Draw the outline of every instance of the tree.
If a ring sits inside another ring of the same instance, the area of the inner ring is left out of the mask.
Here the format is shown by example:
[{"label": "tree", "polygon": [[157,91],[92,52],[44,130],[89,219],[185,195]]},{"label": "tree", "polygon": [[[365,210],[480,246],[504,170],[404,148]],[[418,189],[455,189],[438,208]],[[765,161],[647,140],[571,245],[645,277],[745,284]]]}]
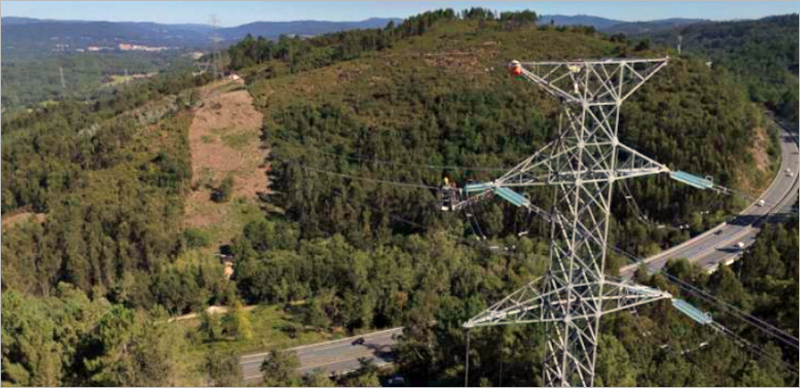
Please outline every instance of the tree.
[{"label": "tree", "polygon": [[642,39],[637,45],[636,44],[635,51],[640,51],[649,50],[651,45],[650,40],[649,38],[644,38],[646,39]]},{"label": "tree", "polygon": [[239,363],[239,358],[233,349],[225,351],[212,347],[206,352],[204,365],[213,386],[235,387],[242,385],[242,369]]},{"label": "tree", "polygon": [[208,234],[206,231],[196,228],[187,228],[184,232],[184,238],[186,239],[186,243],[187,247],[191,248],[202,247],[207,247],[210,243],[210,239]]},{"label": "tree", "polygon": [[373,361],[362,358],[358,360],[360,365],[358,369],[352,373],[346,376],[343,380],[343,385],[353,387],[376,387],[381,386],[380,380],[378,376],[378,368]]},{"label": "tree", "polygon": [[183,340],[182,331],[179,327],[165,325],[160,322],[164,319],[165,315],[157,318],[153,316],[141,325],[142,329],[133,339],[130,361],[132,372],[130,380],[121,382],[120,386],[175,386],[179,368],[178,360]]},{"label": "tree", "polygon": [[237,300],[224,316],[222,320],[223,334],[234,337],[239,340],[250,340],[253,336],[248,312],[244,310],[241,302]]},{"label": "tree", "polygon": [[602,334],[600,340],[596,373],[602,383],[597,386],[636,387],[636,373],[634,368],[630,362],[628,353],[619,341],[613,336]]},{"label": "tree", "polygon": [[751,297],[733,272],[728,266],[720,265],[718,270],[713,274],[709,280],[709,284],[713,295],[734,305],[746,311],[750,311],[752,307]]},{"label": "tree", "polygon": [[306,325],[322,328],[327,328],[331,322],[327,315],[321,302],[318,298],[312,298],[306,305],[305,312],[303,318],[303,323]]},{"label": "tree", "polygon": [[216,202],[221,203],[229,201],[233,191],[234,183],[234,176],[230,175],[223,179],[220,185],[216,188],[212,194],[212,199]]},{"label": "tree", "polygon": [[207,306],[203,305],[200,314],[200,325],[199,330],[203,335],[206,338],[211,341],[215,341],[221,338],[222,333],[222,329],[219,317],[215,314],[209,312]]},{"label": "tree", "polygon": [[146,317],[142,312],[136,313],[118,304],[105,313],[97,324],[87,335],[84,352],[89,355],[84,361],[88,381],[105,386],[165,386],[174,384],[177,370],[176,358],[182,337],[171,328],[159,323],[154,319]]},{"label": "tree", "polygon": [[273,348],[267,351],[268,354],[262,363],[260,369],[263,376],[263,384],[266,386],[276,387],[281,386],[286,387],[299,385],[300,379],[296,369],[300,367],[300,362],[295,352],[280,350]]},{"label": "tree", "polygon": [[311,373],[304,375],[302,379],[303,386],[310,387],[335,387],[337,386],[332,379],[328,377],[324,369],[319,369],[315,370]]},{"label": "tree", "polygon": [[2,322],[2,356],[3,378],[21,386],[55,386],[60,384],[62,369],[61,356],[62,350],[60,345],[53,338],[55,328],[51,319],[40,309],[41,305],[30,303],[23,297],[13,291],[2,293],[2,310],[4,314]]}]

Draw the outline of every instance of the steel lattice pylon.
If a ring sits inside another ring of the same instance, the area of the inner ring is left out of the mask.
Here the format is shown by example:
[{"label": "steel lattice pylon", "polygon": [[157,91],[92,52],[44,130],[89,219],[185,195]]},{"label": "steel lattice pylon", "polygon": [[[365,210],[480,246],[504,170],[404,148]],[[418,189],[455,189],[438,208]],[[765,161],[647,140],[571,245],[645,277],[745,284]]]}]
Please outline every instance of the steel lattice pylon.
[{"label": "steel lattice pylon", "polygon": [[[599,322],[602,315],[671,296],[665,292],[612,278],[604,274],[609,219],[613,186],[616,180],[667,172],[668,168],[620,143],[617,136],[620,106],[628,97],[667,63],[669,58],[654,59],[616,59],[592,61],[519,63],[515,61],[510,66],[511,73],[538,85],[561,100],[566,125],[562,126],[558,138],[495,181],[464,189],[468,191],[492,191],[518,206],[523,206],[551,221],[550,268],[546,275],[517,291],[465,323],[464,328],[508,324],[543,323],[547,325],[548,342],[544,366],[544,383],[549,386],[590,386],[594,384],[596,353],[599,336]],[[539,208],[514,191],[514,187],[539,186],[554,186],[556,195],[550,212]]]}]

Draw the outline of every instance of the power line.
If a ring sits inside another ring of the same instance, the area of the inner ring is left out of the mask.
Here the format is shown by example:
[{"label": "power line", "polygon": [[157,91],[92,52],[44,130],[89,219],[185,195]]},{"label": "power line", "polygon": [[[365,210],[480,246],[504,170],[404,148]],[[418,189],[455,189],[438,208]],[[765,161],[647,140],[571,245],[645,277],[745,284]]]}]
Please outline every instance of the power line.
[{"label": "power line", "polygon": [[739,336],[729,329],[717,323],[715,323],[711,326],[719,332],[729,336],[736,342],[738,342],[748,347],[748,349],[760,355],[771,359],[781,364],[786,369],[797,376],[800,375],[798,368],[781,359],[776,358],[764,352],[761,348]]},{"label": "power line", "polygon": [[[418,185],[392,181],[381,180],[369,178],[356,177],[351,175],[344,174],[318,169],[306,166],[297,163],[289,162],[298,167],[309,171],[331,175],[338,176],[344,179],[354,179],[389,184],[397,186],[406,187],[428,189],[441,189],[438,187],[423,185]],[[372,208],[371,209],[388,215],[391,218],[404,223],[421,228],[428,232],[429,228],[417,223],[398,217],[380,209]],[[510,255],[512,254],[493,248],[482,243],[483,247],[494,253],[502,255]],[[468,245],[472,245],[472,241],[461,238],[457,238],[458,240],[467,244]]]},{"label": "power line", "polygon": [[767,334],[796,349],[800,350],[799,340],[790,334],[762,320],[744,312],[734,306],[707,293],[685,282],[674,276],[662,271],[663,274],[674,283],[682,284],[684,290],[730,310],[737,315],[743,320],[758,328]]},{"label": "power line", "polygon": [[[424,185],[419,185],[400,182],[360,177],[309,167],[288,159],[280,159],[286,162],[296,166],[302,169],[317,173],[321,173],[334,176],[338,176],[343,179],[351,179],[381,183],[404,187],[439,190],[439,187]],[[396,220],[428,231],[431,229],[420,224],[401,218],[381,209],[371,207],[372,210],[386,214],[391,218]],[[493,253],[501,255],[513,255],[512,253],[501,250],[499,246],[490,246],[482,241],[486,239],[481,230],[480,234],[483,238],[481,242],[482,247]],[[468,245],[473,245],[473,241],[458,237],[458,240]]]},{"label": "power line", "polygon": [[[733,316],[788,345],[798,349],[800,340],[788,333],[756,317],[751,315],[724,301],[719,299],[708,293],[683,281],[663,270],[658,273],[663,275],[674,284],[685,291],[702,298],[722,308],[723,312],[730,312]],[[615,246],[611,248],[629,258],[633,258],[635,262],[640,262],[642,259],[628,253]],[[650,271],[648,267],[648,271],[653,275],[657,271]]]},{"label": "power line", "polygon": [[[678,282],[683,283],[684,287],[678,286],[686,291],[704,298],[733,312],[739,318],[743,321],[752,325],[767,334],[797,349],[797,339],[789,334],[765,322],[742,311],[735,307],[685,283],[669,274],[662,271],[663,274],[674,283]],[[376,182],[381,183],[404,187],[418,188],[439,190],[441,188],[432,186],[414,184],[370,178],[359,177],[315,168],[302,165],[298,163],[289,161],[293,164],[303,169],[315,172],[338,176],[342,178]],[[642,260],[614,246],[613,245],[612,249],[630,258],[633,258],[636,263]],[[479,239],[484,236],[478,224],[479,235]],[[781,337],[773,332],[777,332],[786,337]]]},{"label": "power line", "polygon": [[373,163],[378,164],[392,165],[406,167],[428,169],[451,170],[489,171],[509,171],[512,167],[505,168],[503,167],[478,167],[456,166],[421,164],[414,164],[397,162],[364,157],[359,155],[355,156],[351,156],[323,151],[315,148],[304,145],[302,146],[282,141],[280,141],[281,145],[303,150],[345,159],[349,160]]},{"label": "power line", "polygon": [[[731,305],[691,285],[686,283],[662,270],[658,273],[665,276],[670,281],[684,291],[704,299],[719,306],[726,306],[729,310],[723,312],[732,312],[733,316],[788,345],[798,349],[798,339],[766,322],[746,313]],[[754,352],[762,356],[770,358],[778,362],[793,374],[798,375],[798,368],[788,363],[781,359],[777,359],[767,354],[756,345],[742,338],[729,329],[714,321],[711,326],[718,331],[729,336],[736,342],[742,343]],[[788,340],[772,332],[771,328],[793,340]],[[760,323],[749,321],[748,318],[752,319]],[[628,257],[630,255],[623,251]],[[614,246],[613,249],[619,249]]]},{"label": "power line", "polygon": [[644,215],[634,198],[630,189],[627,184],[625,179],[623,178],[621,187],[627,204],[632,210],[636,218],[642,222],[657,227],[655,228],[662,227],[672,230],[679,230],[681,229],[672,226],[666,225],[660,225],[654,222],[647,219],[646,215]]},{"label": "power line", "polygon": [[[360,155],[352,156],[324,151],[305,145],[299,145],[280,140],[274,140],[274,142],[279,143],[283,146],[299,150],[308,151],[320,154],[348,160],[411,168],[443,170],[480,171],[485,172],[508,171],[514,167],[482,167],[466,166],[444,165],[420,164],[408,163],[385,160],[381,160]],[[754,200],[758,199],[751,195],[740,190],[728,188],[718,184],[713,184],[719,193],[730,195],[737,194],[744,198]],[[662,226],[646,219],[638,204],[631,205],[629,202],[629,206],[635,207],[634,212],[638,218],[644,222],[657,226]],[[631,197],[631,191],[623,179],[623,190],[626,190]],[[765,200],[764,205],[777,205],[777,203]],[[664,227],[671,229],[678,230],[678,228],[672,226],[664,225]],[[626,201],[628,200],[626,195]]]},{"label": "power line", "polygon": [[[484,249],[488,250],[493,253],[504,256],[514,256],[514,254],[512,253],[496,249],[493,249],[484,242],[480,242],[476,245],[476,243],[474,241],[460,237],[455,237],[455,239],[461,242],[474,248],[480,248]],[[430,228],[414,222],[392,214],[386,211],[385,211],[371,207],[370,209],[379,212],[386,214],[391,218],[397,221],[420,228],[426,231],[430,231]],[[476,246],[478,245],[482,245],[480,247]]]},{"label": "power line", "polygon": [[396,186],[414,188],[439,190],[442,188],[438,187],[420,184],[414,184],[394,181],[360,177],[326,170],[319,169],[303,165],[292,160],[286,159],[280,159],[286,162],[302,169],[310,171],[339,177],[345,179],[349,179],[374,182],[377,183],[387,184]]}]

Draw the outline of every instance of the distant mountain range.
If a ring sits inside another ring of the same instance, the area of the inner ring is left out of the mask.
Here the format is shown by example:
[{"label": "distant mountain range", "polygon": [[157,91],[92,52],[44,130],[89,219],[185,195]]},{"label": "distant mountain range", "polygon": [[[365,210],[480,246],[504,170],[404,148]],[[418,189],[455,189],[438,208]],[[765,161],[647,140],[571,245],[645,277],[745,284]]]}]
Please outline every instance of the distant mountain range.
[{"label": "distant mountain range", "polygon": [[626,22],[611,26],[604,29],[601,31],[612,34],[617,33],[623,33],[629,36],[634,36],[653,33],[658,31],[671,30],[701,23],[709,23],[713,21],[701,19],[670,18],[672,19],[667,19],[645,22]]},{"label": "distant mountain range", "polygon": [[576,15],[572,16],[564,15],[555,15],[540,15],[538,24],[542,25],[549,24],[552,20],[554,25],[559,26],[567,26],[580,25],[591,26],[599,30],[626,22],[618,20],[609,19],[601,17],[586,15]]},{"label": "distant mountain range", "polygon": [[540,15],[539,24],[547,24],[552,20],[553,24],[560,26],[582,25],[591,26],[600,31],[608,33],[623,33],[627,35],[637,35],[704,22],[708,22],[710,20],[700,19],[674,18],[649,21],[628,22],[587,15],[577,15],[573,16],[561,15]]},{"label": "distant mountain range", "polygon": [[231,43],[240,39],[249,34],[275,39],[282,35],[292,35],[311,36],[352,29],[384,28],[391,20],[397,23],[403,20],[396,18],[371,18],[363,21],[345,22],[316,21],[312,20],[281,22],[257,22],[229,28],[220,28],[215,31],[211,26],[202,24],[162,24],[147,22],[122,22],[50,20],[19,17],[1,17],[0,27],[3,38],[2,54],[25,54],[38,55],[63,48],[65,51],[74,52],[79,49],[85,50],[91,47],[115,47],[119,44],[124,43],[143,46],[193,48],[201,49],[209,47],[212,43],[211,37],[216,34],[225,42]]},{"label": "distant mountain range", "polygon": [[[307,20],[282,22],[257,22],[215,30],[207,24],[162,24],[147,22],[74,21],[39,19],[23,17],[1,17],[0,22],[3,39],[2,52],[10,57],[46,55],[59,50],[73,52],[94,47],[116,48],[121,43],[151,47],[165,47],[187,49],[204,49],[211,46],[213,35],[221,38],[223,44],[236,42],[248,34],[274,39],[282,35],[314,36],[332,32],[355,29],[384,28],[391,20],[397,24],[403,21],[398,18],[372,18],[362,21],[338,22]],[[591,26],[607,34],[623,33],[630,36],[643,35],[709,21],[702,19],[675,18],[651,21],[629,22],[588,15],[540,15],[540,24],[552,23],[559,26],[582,25]]]},{"label": "distant mountain range", "polygon": [[269,38],[276,38],[283,34],[290,35],[299,35],[314,36],[332,32],[357,29],[384,28],[391,20],[396,24],[400,23],[404,19],[396,18],[372,18],[361,21],[355,22],[341,22],[319,21],[308,20],[304,21],[272,22],[256,22],[243,25],[236,27],[220,29],[220,36],[227,41],[233,41],[241,39],[249,33],[253,36],[263,36]]}]

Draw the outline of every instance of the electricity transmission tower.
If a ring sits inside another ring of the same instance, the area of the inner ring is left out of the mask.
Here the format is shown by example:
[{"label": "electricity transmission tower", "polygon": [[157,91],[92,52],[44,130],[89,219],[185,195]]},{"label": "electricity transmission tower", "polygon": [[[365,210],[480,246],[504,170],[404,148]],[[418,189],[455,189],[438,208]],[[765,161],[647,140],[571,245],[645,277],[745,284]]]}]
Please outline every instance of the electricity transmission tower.
[{"label": "electricity transmission tower", "polygon": [[[209,23],[212,28],[212,32],[211,39],[213,43],[213,52],[210,61],[212,64],[211,68],[213,69],[215,79],[222,77],[222,71],[223,73],[221,50],[219,43],[223,40],[219,35],[219,20],[213,13],[210,17]],[[216,62],[214,59],[214,55],[218,56],[217,57]]]},{"label": "electricity transmission tower", "polygon": [[[617,59],[562,62],[511,63],[509,70],[514,75],[541,87],[561,100],[563,116],[566,122],[557,138],[498,179],[491,182],[467,185],[463,189],[466,193],[493,194],[519,207],[524,207],[551,222],[550,266],[545,275],[503,299],[464,324],[467,329],[480,326],[543,323],[547,326],[547,348],[543,366],[544,382],[547,386],[590,386],[594,384],[596,355],[599,337],[599,323],[602,315],[670,297],[668,293],[616,279],[604,274],[613,185],[618,180],[670,172],[668,168],[620,142],[618,136],[620,105],[635,91],[668,63],[669,58],[654,59]],[[513,187],[554,186],[554,201],[550,211],[536,207]]]}]

